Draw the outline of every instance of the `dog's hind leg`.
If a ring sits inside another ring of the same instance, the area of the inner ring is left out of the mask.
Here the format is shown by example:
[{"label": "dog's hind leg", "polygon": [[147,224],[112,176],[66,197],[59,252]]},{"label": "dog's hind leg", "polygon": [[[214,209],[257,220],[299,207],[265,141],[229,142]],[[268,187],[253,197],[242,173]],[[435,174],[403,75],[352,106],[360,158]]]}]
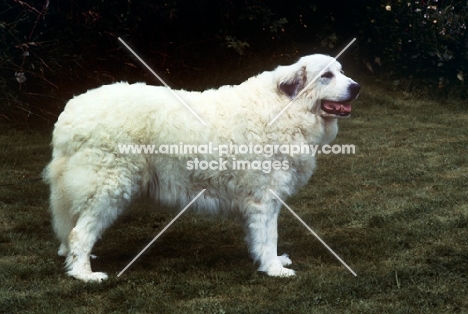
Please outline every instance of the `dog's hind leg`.
[{"label": "dog's hind leg", "polygon": [[283,266],[289,266],[292,262],[286,254],[282,256],[277,256],[277,242],[278,238],[277,225],[277,221],[281,204],[272,200],[262,203],[257,203],[249,204],[246,215],[246,224],[247,234],[246,239],[248,243],[250,252],[254,260],[260,263],[259,271],[262,271],[271,276],[286,277],[294,276],[296,272]]},{"label": "dog's hind leg", "polygon": [[91,251],[95,243],[107,228],[111,225],[127,206],[133,197],[139,191],[140,182],[138,162],[134,160],[126,160],[98,151],[88,151],[77,153],[71,157],[63,157],[59,167],[53,161],[46,171],[45,177],[51,186],[52,211],[55,231],[62,243],[58,254],[67,256],[66,261],[67,274],[81,280],[98,282],[107,279],[107,274],[98,272],[92,272],[90,261]]},{"label": "dog's hind leg", "polygon": [[57,237],[61,243],[58,252],[58,256],[67,256],[68,252],[68,237],[76,221],[70,211],[71,203],[71,197],[64,187],[65,184],[63,175],[68,158],[64,157],[60,157],[58,158],[54,158],[43,173],[44,181],[50,185],[50,208],[52,216],[52,222],[53,228]]},{"label": "dog's hind leg", "polygon": [[104,232],[116,219],[128,204],[128,200],[123,200],[118,194],[122,192],[122,189],[117,189],[107,186],[98,186],[99,193],[95,193],[86,203],[82,205],[76,224],[68,236],[68,246],[69,250],[66,261],[67,274],[75,278],[88,282],[90,281],[99,282],[107,279],[107,274],[100,272],[92,272],[90,262],[91,252],[94,245]]},{"label": "dog's hind leg", "polygon": [[100,238],[103,233],[112,223],[117,217],[121,209],[114,206],[109,206],[108,202],[97,200],[88,203],[83,210],[75,226],[70,233],[68,239],[69,252],[66,259],[67,274],[77,279],[87,282],[98,282],[108,279],[107,274],[102,272],[93,272],[91,269],[90,259],[92,249],[96,241]]},{"label": "dog's hind leg", "polygon": [[127,168],[120,168],[118,166],[107,169],[103,168],[94,173],[92,193],[79,204],[80,208],[76,224],[71,231],[68,237],[68,243],[69,251],[66,260],[67,274],[81,280],[99,282],[107,279],[107,274],[100,272],[92,272],[90,262],[91,251],[95,243],[101,236],[106,229],[110,226],[129,204],[131,199],[136,192],[136,188],[138,184],[131,175],[131,171]]}]

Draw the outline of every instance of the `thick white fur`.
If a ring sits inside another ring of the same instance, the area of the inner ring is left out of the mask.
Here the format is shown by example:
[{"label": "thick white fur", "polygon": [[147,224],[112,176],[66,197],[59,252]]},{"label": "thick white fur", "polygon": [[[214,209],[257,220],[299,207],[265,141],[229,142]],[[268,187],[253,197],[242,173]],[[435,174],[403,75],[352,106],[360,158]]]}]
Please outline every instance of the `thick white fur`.
[{"label": "thick white fur", "polygon": [[[193,205],[197,210],[212,213],[231,213],[240,218],[245,225],[250,253],[259,266],[259,270],[273,276],[293,276],[295,271],[284,267],[292,263],[287,255],[277,256],[277,220],[281,205],[267,189],[272,189],[284,200],[308,182],[315,168],[315,157],[300,155],[276,155],[269,158],[262,155],[242,156],[242,160],[288,160],[289,170],[272,170],[269,174],[256,170],[239,171],[230,169],[222,171],[204,170],[187,170],[187,156],[131,154],[119,154],[118,144],[190,144],[225,143],[244,144],[293,143],[326,144],[334,139],[338,131],[336,118],[321,115],[320,99],[341,100],[350,99],[349,85],[355,83],[340,72],[342,66],[336,61],[326,70],[333,73],[333,78],[319,78],[270,126],[266,125],[333,59],[323,55],[313,55],[302,58],[293,65],[280,67],[251,78],[237,86],[226,86],[202,92],[175,91],[209,125],[204,127],[166,88],[137,84],[118,83],[91,90],[70,100],[57,122],[53,134],[53,159],[44,171],[44,178],[50,185],[51,193],[50,198],[54,229],[61,243],[58,254],[66,257],[66,265],[69,275],[84,281],[101,281],[107,279],[106,273],[92,272],[90,264],[91,250],[96,241],[137,196],[148,193],[157,202],[172,206],[178,211],[195,197],[203,188],[207,190]],[[288,95],[282,88],[283,84],[290,84],[293,92]],[[218,160],[217,154],[199,158]]]}]

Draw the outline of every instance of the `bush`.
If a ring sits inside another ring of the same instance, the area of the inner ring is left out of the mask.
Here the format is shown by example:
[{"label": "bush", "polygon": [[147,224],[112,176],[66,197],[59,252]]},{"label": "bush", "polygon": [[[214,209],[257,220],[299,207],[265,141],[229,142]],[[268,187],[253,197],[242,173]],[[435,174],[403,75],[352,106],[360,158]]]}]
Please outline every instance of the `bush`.
[{"label": "bush", "polygon": [[371,1],[367,1],[367,5],[363,8],[366,18],[357,23],[361,40],[360,52],[369,70],[374,72],[378,71],[388,76],[394,75],[411,74],[418,78],[431,78],[439,81],[439,86],[449,84],[463,83],[468,69],[468,35],[466,22],[468,17],[468,2],[464,1],[408,1],[378,1],[380,5],[371,5]]},{"label": "bush", "polygon": [[3,0],[0,7],[3,14],[0,20],[0,89],[2,96],[0,110],[0,119],[16,123],[22,124],[33,118],[48,120],[54,113],[50,111],[50,104],[62,100],[59,92],[59,88],[82,79],[80,68],[87,67],[82,49],[74,50],[73,48],[91,38],[74,33],[74,15],[61,12],[59,7],[52,6],[48,0],[40,1],[11,1]]},{"label": "bush", "polygon": [[[188,88],[187,81],[198,82],[199,71],[216,71],[221,67],[238,67],[241,61],[249,59],[249,67],[264,66],[264,60],[274,63],[292,61],[300,55],[321,52],[333,54],[352,37],[359,37],[353,48],[357,63],[383,78],[399,78],[410,75],[419,79],[429,80],[435,86],[462,87],[460,96],[467,96],[462,85],[468,71],[468,34],[466,27],[468,5],[466,1],[407,0],[403,1],[366,0],[336,4],[329,1],[300,0],[291,2],[248,0],[240,2],[211,0],[125,1],[106,0],[95,2],[34,0],[26,1],[0,0],[0,91],[1,95],[0,119],[23,123],[34,117],[53,121],[68,98],[89,88],[119,80],[142,79],[141,67],[116,40],[121,37],[138,50],[149,64],[164,71],[174,83],[180,83],[183,78],[173,76],[175,72],[185,79],[183,86]],[[237,81],[223,76],[223,83]],[[352,55],[350,50],[344,57]]]}]

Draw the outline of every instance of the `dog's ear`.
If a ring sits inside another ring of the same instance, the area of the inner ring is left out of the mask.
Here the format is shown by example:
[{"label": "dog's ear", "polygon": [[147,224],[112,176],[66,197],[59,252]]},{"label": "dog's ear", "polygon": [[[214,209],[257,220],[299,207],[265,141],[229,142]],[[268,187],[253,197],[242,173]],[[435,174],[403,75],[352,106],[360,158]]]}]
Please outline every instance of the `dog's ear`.
[{"label": "dog's ear", "polygon": [[291,74],[289,78],[287,78],[279,83],[278,87],[281,91],[283,93],[291,99],[294,99],[298,94],[305,86],[307,77],[306,75],[306,71],[305,67],[301,67],[301,68],[293,73]]}]

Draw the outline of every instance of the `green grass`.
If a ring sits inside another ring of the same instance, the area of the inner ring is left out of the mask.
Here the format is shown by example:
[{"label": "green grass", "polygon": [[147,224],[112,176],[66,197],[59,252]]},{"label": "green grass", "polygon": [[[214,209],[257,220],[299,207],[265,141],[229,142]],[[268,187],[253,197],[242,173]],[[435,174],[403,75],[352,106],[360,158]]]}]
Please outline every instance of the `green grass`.
[{"label": "green grass", "polygon": [[324,313],[468,313],[468,107],[461,102],[437,101],[386,90],[371,82],[365,84],[361,95],[354,105],[353,118],[340,121],[340,132],[335,143],[357,145],[356,155],[320,155],[316,173],[307,187],[287,202],[359,275],[354,277],[286,210],[282,211],[279,222],[279,253],[289,252],[298,277],[290,279],[271,278],[257,272],[248,256],[241,227],[233,222],[209,218],[189,213],[185,214],[141,257],[120,277],[116,276],[127,264],[171,219],[171,215],[158,213],[145,203],[137,203],[104,236],[93,252],[100,257],[92,262],[94,270],[108,272],[110,279],[102,284],[86,284],[65,276],[63,269],[63,259],[56,256],[58,245],[50,225],[47,187],[37,179],[50,156],[50,131],[20,131],[3,127],[0,136],[0,299],[0,313]]}]

